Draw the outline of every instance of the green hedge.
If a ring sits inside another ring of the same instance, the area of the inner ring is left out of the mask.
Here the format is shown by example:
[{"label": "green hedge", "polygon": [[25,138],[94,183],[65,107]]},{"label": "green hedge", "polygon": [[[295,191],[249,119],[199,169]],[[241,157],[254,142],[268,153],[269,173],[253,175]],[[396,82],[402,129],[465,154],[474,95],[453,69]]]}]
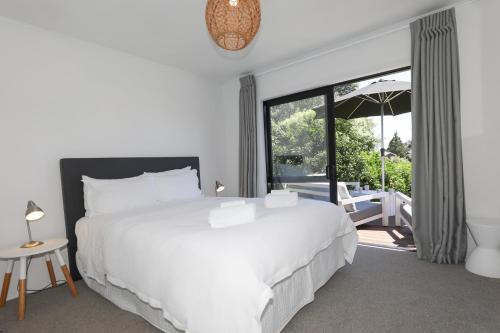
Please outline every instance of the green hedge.
[{"label": "green hedge", "polygon": [[[411,162],[406,159],[398,157],[385,158],[385,185],[386,189],[391,188],[411,196],[411,191],[412,167]],[[362,171],[359,179],[362,185],[368,184],[372,188],[377,189],[381,188],[381,165],[380,154],[377,152],[371,151],[373,152],[364,152],[361,156],[362,163],[364,166],[364,170]]]}]

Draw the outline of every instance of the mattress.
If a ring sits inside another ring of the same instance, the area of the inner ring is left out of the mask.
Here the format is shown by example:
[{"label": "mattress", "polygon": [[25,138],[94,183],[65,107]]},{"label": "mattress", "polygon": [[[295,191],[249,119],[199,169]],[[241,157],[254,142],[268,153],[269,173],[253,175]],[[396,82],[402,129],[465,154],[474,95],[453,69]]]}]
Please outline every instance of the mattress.
[{"label": "mattress", "polygon": [[[296,271],[289,277],[275,284],[272,288],[275,296],[266,307],[261,319],[263,333],[279,333],[300,309],[314,300],[314,293],[326,283],[334,274],[338,270],[344,267],[346,263],[343,252],[343,242],[350,242],[357,237],[353,234],[348,234],[336,240],[326,249],[317,254],[309,264]],[[85,282],[89,287],[122,309],[141,316],[152,325],[167,333],[185,333],[174,327],[172,323],[164,318],[160,309],[155,309],[148,304],[140,300],[137,296],[126,289],[117,287],[109,283],[104,286],[91,278],[82,275]],[[76,259],[79,270],[82,271],[79,257],[77,253]]]}]

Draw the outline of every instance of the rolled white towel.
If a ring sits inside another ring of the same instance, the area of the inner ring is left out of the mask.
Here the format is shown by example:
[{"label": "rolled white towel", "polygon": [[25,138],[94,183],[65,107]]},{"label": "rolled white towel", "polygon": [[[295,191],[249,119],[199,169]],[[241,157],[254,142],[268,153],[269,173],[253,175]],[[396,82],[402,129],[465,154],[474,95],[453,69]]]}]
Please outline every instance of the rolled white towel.
[{"label": "rolled white towel", "polygon": [[267,208],[271,208],[290,207],[297,205],[298,201],[298,193],[296,192],[290,192],[286,193],[278,193],[280,194],[273,193],[266,195],[265,200],[265,205]]},{"label": "rolled white towel", "polygon": [[209,223],[212,228],[224,228],[244,224],[249,223],[255,220],[256,211],[256,207],[255,203],[251,203],[247,204],[242,204],[216,208],[212,209],[209,214]]}]

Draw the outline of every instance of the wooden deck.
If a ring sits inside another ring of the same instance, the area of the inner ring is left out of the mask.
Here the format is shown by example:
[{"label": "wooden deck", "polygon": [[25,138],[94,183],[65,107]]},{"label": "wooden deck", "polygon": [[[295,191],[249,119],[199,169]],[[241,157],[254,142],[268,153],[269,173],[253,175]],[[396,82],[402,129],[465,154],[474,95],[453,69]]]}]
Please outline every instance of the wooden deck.
[{"label": "wooden deck", "polygon": [[381,220],[368,223],[357,227],[359,239],[359,243],[369,245],[385,247],[398,249],[412,251],[416,251],[414,240],[411,231],[405,227],[396,227],[394,224],[394,217],[391,217],[389,227],[382,226]]}]

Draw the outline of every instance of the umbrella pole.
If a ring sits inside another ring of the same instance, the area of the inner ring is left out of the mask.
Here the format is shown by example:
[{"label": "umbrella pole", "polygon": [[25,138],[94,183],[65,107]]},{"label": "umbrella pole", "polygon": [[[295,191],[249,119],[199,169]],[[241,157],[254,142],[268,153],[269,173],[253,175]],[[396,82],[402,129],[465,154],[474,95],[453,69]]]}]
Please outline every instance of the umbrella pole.
[{"label": "umbrella pole", "polygon": [[384,134],[384,103],[381,103],[381,169],[382,187],[382,191],[385,191],[385,155]]}]

